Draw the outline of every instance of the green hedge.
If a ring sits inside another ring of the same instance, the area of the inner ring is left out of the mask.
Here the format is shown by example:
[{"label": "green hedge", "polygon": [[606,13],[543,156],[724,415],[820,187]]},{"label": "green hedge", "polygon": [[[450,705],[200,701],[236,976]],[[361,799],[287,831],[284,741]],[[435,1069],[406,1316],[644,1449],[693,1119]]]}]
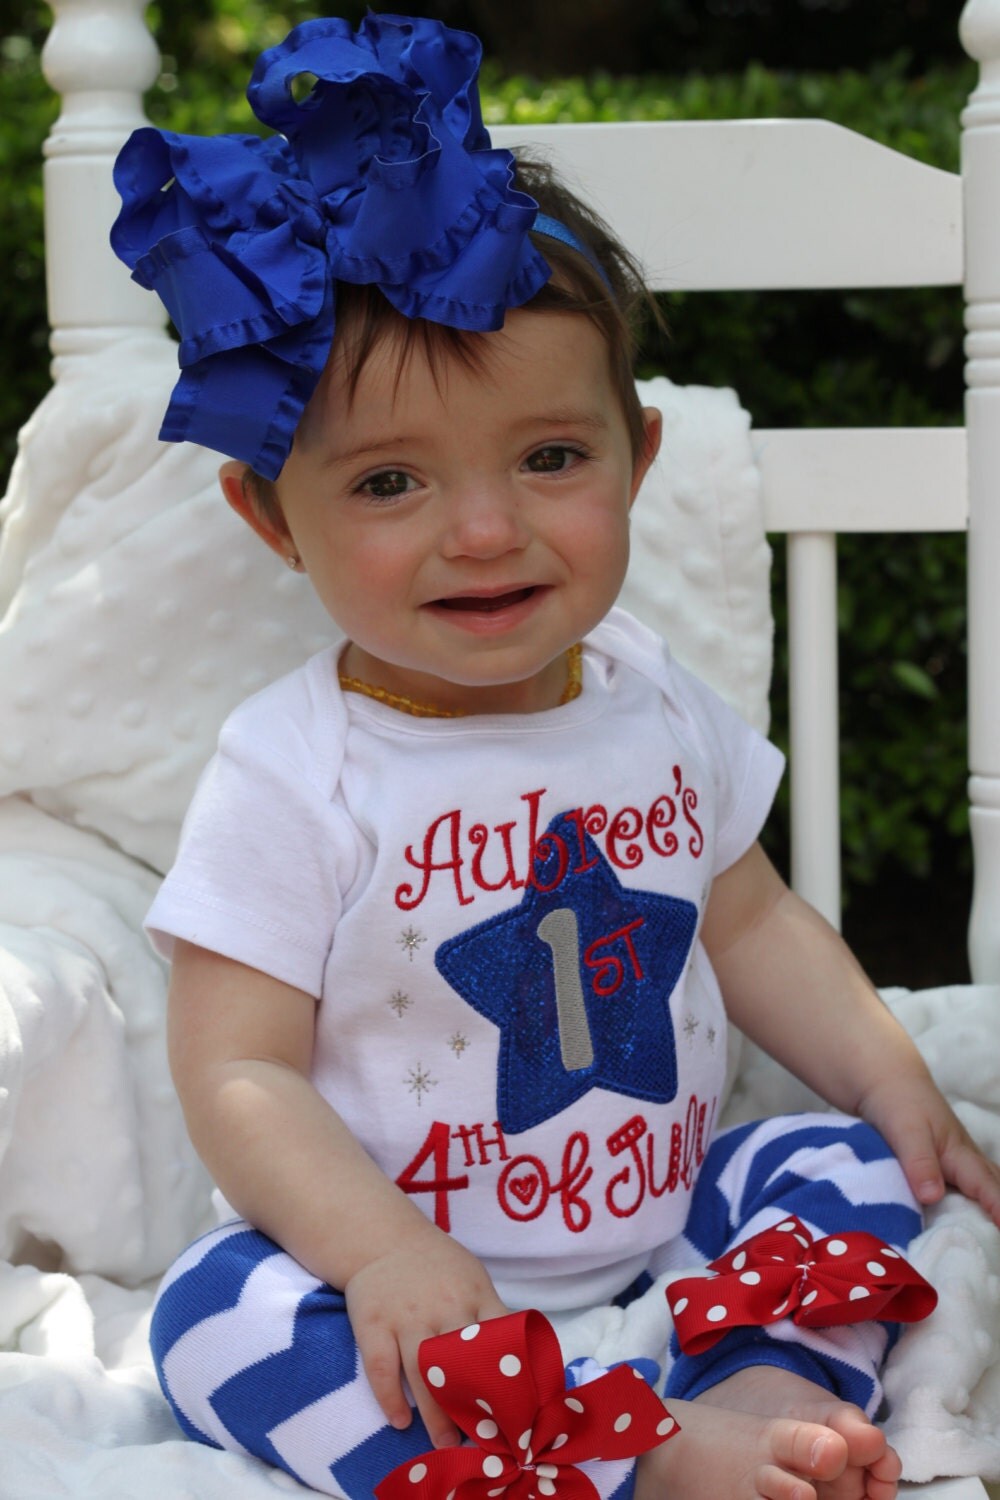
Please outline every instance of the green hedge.
[{"label": "green hedge", "polygon": [[[940,861],[960,872],[965,854],[965,743],[964,550],[961,538],[916,538],[911,541],[845,538],[840,542],[846,870],[848,890],[880,879],[895,863],[921,874]],[[758,425],[813,424],[957,423],[962,417],[962,318],[959,294],[946,291],[678,296],[668,299],[670,342],[647,357],[678,381],[734,384]],[[484,73],[484,111],[488,123],[643,118],[702,119],[735,116],[826,116],[945,169],[958,165],[958,114],[975,78],[971,66],[943,68],[913,79],[901,57],[866,74],[777,74],[752,65],[739,75],[623,78],[602,75],[551,81]],[[0,260],[9,270],[0,357],[7,366],[0,384],[0,461],[10,462],[17,429],[47,385],[41,254],[39,147],[55,112],[38,67],[37,36],[7,36],[0,52],[0,163],[6,184],[6,212],[0,224]],[[170,56],[148,106],[154,120],[182,130],[245,129],[252,123],[232,80],[246,77],[246,60],[299,16],[297,0],[272,20],[263,5],[233,2],[200,30],[197,62],[186,62],[180,80]],[[784,737],[783,655],[779,652],[774,731]]]},{"label": "green hedge", "polygon": [[44,286],[41,167],[41,145],[57,113],[56,103],[41,78],[37,53],[26,36],[9,36],[0,41],[0,178],[4,185],[4,212],[0,217],[0,262],[5,268],[5,286],[0,302],[0,479],[4,479],[15,448],[17,428],[44,393],[49,381]]}]

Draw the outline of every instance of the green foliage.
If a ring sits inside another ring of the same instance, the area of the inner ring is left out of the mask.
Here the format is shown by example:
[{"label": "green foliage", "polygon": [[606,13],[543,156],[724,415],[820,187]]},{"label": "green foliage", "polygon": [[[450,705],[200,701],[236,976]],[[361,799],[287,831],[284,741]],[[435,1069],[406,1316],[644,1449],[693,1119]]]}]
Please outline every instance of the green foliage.
[{"label": "green foliage", "polygon": [[6,36],[0,43],[0,179],[4,184],[4,213],[0,219],[0,263],[5,267],[5,290],[0,302],[0,355],[7,372],[0,380],[0,476],[13,456],[17,429],[43,395],[49,384],[44,294],[41,145],[57,113],[57,104],[41,78],[37,50],[27,36]]},{"label": "green foliage", "polygon": [[[205,133],[221,131],[262,131],[245,100],[245,89],[255,59],[264,48],[280,42],[292,26],[316,14],[318,9],[299,0],[286,0],[280,10],[262,0],[213,0],[211,5],[189,10],[168,1],[152,5],[147,18],[161,49],[162,73],[147,101],[147,111],[153,123],[186,133]],[[337,3],[336,13],[357,21],[364,12],[363,4],[352,7]]]},{"label": "green foliage", "polygon": [[[946,837],[953,866],[965,855],[964,545],[957,537],[847,538],[841,540],[843,795],[848,887],[875,882],[894,864],[926,873]],[[669,347],[648,352],[677,382],[732,383],[759,426],[954,423],[962,418],[962,320],[959,294],[947,291],[677,296],[668,300]],[[912,59],[901,55],[866,72],[785,73],[752,64],[738,74],[626,77],[603,74],[548,80],[484,71],[484,113],[488,123],[606,119],[824,116],[947,170],[958,166],[958,113],[975,80],[971,65],[944,66],[913,77]],[[41,76],[38,51],[48,23],[43,6],[29,6],[0,46],[0,164],[6,188],[0,247],[9,287],[2,303],[4,379],[0,379],[0,465],[11,460],[16,430],[47,386],[42,255],[40,165],[42,140],[55,115],[55,104]],[[263,0],[214,0],[210,13],[164,4],[162,18],[151,12],[164,56],[162,74],[147,103],[151,119],[180,131],[254,128],[242,91],[254,56],[310,12],[301,0],[285,0],[280,16]],[[784,651],[779,645],[775,697],[775,737],[785,737]],[[781,548],[776,549],[777,605],[781,614]]]},{"label": "green foliage", "polygon": [[870,71],[843,70],[835,73],[775,72],[752,62],[740,73],[718,75],[692,71],[680,76],[615,77],[599,72],[580,77],[544,81],[525,74],[503,78],[490,66],[484,68],[484,115],[489,123],[565,123],[583,120],[770,118],[827,118],[938,167],[958,169],[959,112],[976,79],[972,63],[933,70],[915,79],[907,76],[908,58],[901,53],[893,59],[875,64]]}]

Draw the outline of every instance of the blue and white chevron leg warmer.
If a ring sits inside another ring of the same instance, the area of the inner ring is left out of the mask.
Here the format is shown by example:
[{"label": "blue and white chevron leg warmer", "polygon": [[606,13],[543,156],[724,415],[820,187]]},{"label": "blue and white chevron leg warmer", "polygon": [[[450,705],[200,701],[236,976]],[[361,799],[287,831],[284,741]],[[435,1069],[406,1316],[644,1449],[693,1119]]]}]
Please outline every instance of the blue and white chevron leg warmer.
[{"label": "blue and white chevron leg warmer", "polygon": [[260,1457],[323,1493],[370,1497],[374,1485],[397,1464],[426,1451],[432,1445],[419,1417],[403,1432],[388,1427],[361,1370],[342,1295],[315,1278],[266,1236],[237,1220],[201,1238],[178,1259],[161,1286],[153,1315],[151,1343],[161,1385],[183,1430],[201,1443]]},{"label": "blue and white chevron leg warmer", "polygon": [[[152,1345],[161,1385],[184,1431],[199,1442],[263,1458],[325,1494],[370,1500],[373,1487],[395,1466],[426,1451],[431,1443],[418,1415],[404,1432],[388,1427],[364,1377],[342,1295],[314,1278],[269,1239],[239,1220],[202,1237],[179,1258],[163,1282],[153,1316]],[[685,1234],[661,1253],[654,1271],[685,1268],[710,1259],[793,1211],[818,1235],[863,1228],[903,1250],[921,1227],[920,1214],[897,1163],[876,1131],[840,1116],[805,1115],[738,1127],[713,1142],[701,1169]],[[830,1330],[805,1330],[783,1322],[764,1330],[733,1331],[709,1352],[693,1359],[672,1348],[667,1397],[690,1398],[747,1365],[774,1364],[805,1376],[873,1414],[882,1400],[878,1371],[896,1326],[872,1322]],[[587,1465],[603,1500],[629,1500],[634,1464]]]},{"label": "blue and white chevron leg warmer", "polygon": [[[730,1248],[793,1213],[818,1237],[856,1229],[875,1234],[902,1252],[922,1228],[921,1212],[898,1162],[881,1136],[870,1126],[839,1114],[803,1114],[743,1125],[721,1134],[708,1150],[698,1178],[684,1235],[663,1249],[656,1262],[656,1272],[685,1268],[720,1257]],[[898,1324],[871,1321],[832,1329],[806,1329],[784,1320],[769,1327],[733,1330],[702,1356],[684,1356],[673,1338],[665,1395],[688,1400],[745,1367],[764,1364],[782,1367],[815,1382],[874,1417],[883,1402],[879,1369],[900,1328]]]},{"label": "blue and white chevron leg warmer", "polygon": [[[373,1488],[396,1466],[429,1450],[432,1444],[418,1413],[402,1432],[388,1426],[364,1376],[342,1294],[316,1279],[268,1238],[242,1221],[234,1221],[201,1238],[180,1256],[162,1283],[152,1319],[151,1344],[160,1384],[185,1434],[204,1444],[264,1459],[320,1492],[353,1500],[371,1500]],[[634,1484],[633,1460],[583,1465],[603,1500],[630,1500]],[[567,1370],[569,1386],[597,1377],[602,1368],[589,1359]]]}]

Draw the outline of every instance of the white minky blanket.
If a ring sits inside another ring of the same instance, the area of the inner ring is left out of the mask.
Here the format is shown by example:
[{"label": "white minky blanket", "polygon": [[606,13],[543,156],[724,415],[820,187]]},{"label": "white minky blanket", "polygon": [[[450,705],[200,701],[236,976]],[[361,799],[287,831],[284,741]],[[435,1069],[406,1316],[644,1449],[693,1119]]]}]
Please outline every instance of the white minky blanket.
[{"label": "white minky blanket", "polygon": [[[175,1254],[208,1222],[210,1186],[191,1149],[167,1073],[164,1042],[165,973],[140,933],[141,919],[174,847],[181,815],[224,713],[244,695],[327,642],[331,628],[306,588],[241,529],[216,496],[212,455],[156,444],[154,427],[175,373],[170,345],[150,336],[75,366],[27,426],[9,493],[0,513],[0,1271],[0,1500],[225,1500],[302,1492],[290,1479],[251,1460],[199,1447],[182,1439],[156,1384],[145,1342],[154,1284]],[[768,555],[746,417],[731,392],[681,390],[657,380],[641,393],[665,411],[665,458],[652,472],[634,513],[637,548],[624,599],[673,641],[677,654],[762,727],[766,722],[771,640],[767,588]],[[1000,1380],[992,1359],[1000,1338],[1000,1237],[972,1206],[952,1196],[934,1213],[913,1257],[942,1295],[934,1317],[906,1334],[892,1354],[885,1383],[894,1406],[889,1427],[912,1479],[947,1473],[1000,1477]],[[983,987],[889,996],[974,1135],[996,1156],[1000,1150],[1000,993]],[[658,1349],[667,1338],[667,1306],[659,1286],[624,1313],[601,1310],[560,1329],[569,1356],[587,1352],[604,1361]],[[729,1110],[734,1120],[814,1102],[763,1058],[745,1056]]]}]

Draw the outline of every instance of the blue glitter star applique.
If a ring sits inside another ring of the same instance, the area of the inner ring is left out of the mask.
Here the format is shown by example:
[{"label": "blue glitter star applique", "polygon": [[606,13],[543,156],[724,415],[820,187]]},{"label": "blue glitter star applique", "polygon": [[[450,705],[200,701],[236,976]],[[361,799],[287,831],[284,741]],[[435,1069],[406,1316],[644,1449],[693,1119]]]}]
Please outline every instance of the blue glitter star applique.
[{"label": "blue glitter star applique", "polygon": [[[697,909],[691,901],[625,887],[588,835],[581,859],[578,825],[562,814],[554,818],[536,847],[545,854],[534,861],[536,884],[527,885],[519,904],[441,943],[435,955],[435,966],[457,994],[500,1029],[496,1111],[503,1131],[516,1134],[552,1118],[595,1087],[651,1102],[670,1102],[677,1090],[676,1042],[668,1003],[687,961],[697,924]],[[556,884],[561,850],[565,870]]]}]

